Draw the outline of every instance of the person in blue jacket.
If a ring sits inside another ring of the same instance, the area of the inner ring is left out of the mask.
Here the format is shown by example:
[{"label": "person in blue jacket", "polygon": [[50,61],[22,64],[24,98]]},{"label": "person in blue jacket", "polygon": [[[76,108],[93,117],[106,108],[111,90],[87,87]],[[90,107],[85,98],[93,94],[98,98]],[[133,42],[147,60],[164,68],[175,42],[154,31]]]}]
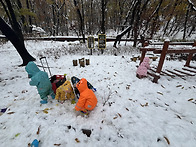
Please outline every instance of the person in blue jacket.
[{"label": "person in blue jacket", "polygon": [[42,104],[46,104],[47,103],[48,95],[52,95],[51,96],[54,100],[55,96],[55,95],[52,89],[52,85],[48,77],[48,74],[45,72],[40,70],[34,62],[30,61],[25,68],[26,72],[28,73],[28,77],[31,78],[31,81],[28,83],[32,86],[36,86],[41,99],[43,99],[39,102]]}]

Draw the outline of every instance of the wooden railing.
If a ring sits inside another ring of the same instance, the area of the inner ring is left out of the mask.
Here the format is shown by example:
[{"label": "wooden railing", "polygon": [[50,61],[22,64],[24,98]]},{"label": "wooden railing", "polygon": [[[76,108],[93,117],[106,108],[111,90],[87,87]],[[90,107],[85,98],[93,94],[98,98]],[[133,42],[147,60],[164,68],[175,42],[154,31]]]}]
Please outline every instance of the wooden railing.
[{"label": "wooden railing", "polygon": [[[186,64],[183,66],[188,66],[188,67],[190,66],[190,62],[193,56],[196,52],[196,41],[191,43],[189,42],[190,43],[182,42],[184,43],[176,42],[178,43],[171,42],[168,40],[165,41],[165,42],[161,44],[159,43],[160,44],[155,43],[154,45],[160,45],[164,44],[163,45],[162,49],[158,48],[152,48],[144,47],[140,48],[140,50],[142,53],[140,63],[140,65],[143,60],[145,56],[146,52],[151,51],[155,54],[161,54],[157,68],[155,74],[153,74],[154,80],[153,78],[153,82],[157,83],[159,78],[160,78],[160,74],[163,66],[166,54],[170,54],[172,53],[176,54],[183,53],[187,53],[189,54],[187,60],[186,59]],[[176,49],[168,49],[170,48],[168,47],[172,45],[191,45],[192,47],[188,48],[184,49],[186,48]]]}]

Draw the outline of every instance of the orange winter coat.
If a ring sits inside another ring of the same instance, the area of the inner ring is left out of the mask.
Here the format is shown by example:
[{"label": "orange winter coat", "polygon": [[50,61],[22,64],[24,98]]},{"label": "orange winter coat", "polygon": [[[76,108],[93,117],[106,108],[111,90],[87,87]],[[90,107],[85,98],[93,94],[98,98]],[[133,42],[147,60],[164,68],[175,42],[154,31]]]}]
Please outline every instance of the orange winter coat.
[{"label": "orange winter coat", "polygon": [[97,103],[97,99],[93,91],[87,87],[87,80],[83,78],[77,83],[77,85],[76,86],[80,93],[80,96],[78,101],[75,107],[76,110],[79,111],[83,111],[85,109],[90,110],[94,109]]}]

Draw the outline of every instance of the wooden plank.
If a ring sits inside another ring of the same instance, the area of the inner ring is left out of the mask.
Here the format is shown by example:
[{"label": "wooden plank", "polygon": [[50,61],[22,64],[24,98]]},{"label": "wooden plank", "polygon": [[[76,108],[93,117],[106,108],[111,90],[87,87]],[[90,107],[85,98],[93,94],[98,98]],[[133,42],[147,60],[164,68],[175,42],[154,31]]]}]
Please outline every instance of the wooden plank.
[{"label": "wooden plank", "polygon": [[[148,71],[147,70],[147,74],[148,74],[153,77],[157,77],[156,74],[152,73]],[[160,77],[159,75],[158,80]]]},{"label": "wooden plank", "polygon": [[[193,46],[194,42],[170,42],[170,45],[189,45]],[[153,42],[155,43],[150,43],[150,45],[163,45],[165,43],[163,42]]]},{"label": "wooden plank", "polygon": [[196,71],[190,69],[184,68],[181,69],[191,72],[196,73]]},{"label": "wooden plank", "polygon": [[192,66],[187,66],[190,68],[196,69],[196,67]]},{"label": "wooden plank", "polygon": [[180,77],[183,77],[184,75],[179,74],[175,72],[171,71],[167,69],[165,70],[171,73]]},{"label": "wooden plank", "polygon": [[172,75],[164,71],[160,71],[165,74],[166,74],[166,75],[171,77],[174,78],[175,76],[176,75]]},{"label": "wooden plank", "polygon": [[[178,49],[179,50],[173,49],[169,49],[171,50],[167,50],[167,54],[174,53],[196,53],[196,49],[180,49],[182,50]],[[156,50],[154,50],[153,53],[156,54],[161,54],[162,52],[162,50],[158,49]]]},{"label": "wooden plank", "polygon": [[[175,76],[173,75],[172,75],[164,71],[161,71],[160,75],[165,75],[169,76],[173,78]],[[154,72],[157,72],[155,71],[156,69],[157,68],[153,67],[150,69]],[[152,68],[153,68],[153,69],[152,70]],[[155,70],[154,71],[154,69],[155,69]]]},{"label": "wooden plank", "polygon": [[194,76],[194,75],[186,72],[180,71],[182,70],[174,69],[176,71],[189,76]]},{"label": "wooden plank", "polygon": [[140,51],[153,51],[157,49],[158,48],[140,48]]}]

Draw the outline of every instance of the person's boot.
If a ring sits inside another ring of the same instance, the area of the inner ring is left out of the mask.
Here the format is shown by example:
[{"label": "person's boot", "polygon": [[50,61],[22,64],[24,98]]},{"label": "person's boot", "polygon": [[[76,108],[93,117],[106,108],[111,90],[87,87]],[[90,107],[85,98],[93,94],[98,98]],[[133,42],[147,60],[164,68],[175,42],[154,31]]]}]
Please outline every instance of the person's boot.
[{"label": "person's boot", "polygon": [[48,103],[47,100],[41,100],[40,103],[43,104],[47,104]]}]

